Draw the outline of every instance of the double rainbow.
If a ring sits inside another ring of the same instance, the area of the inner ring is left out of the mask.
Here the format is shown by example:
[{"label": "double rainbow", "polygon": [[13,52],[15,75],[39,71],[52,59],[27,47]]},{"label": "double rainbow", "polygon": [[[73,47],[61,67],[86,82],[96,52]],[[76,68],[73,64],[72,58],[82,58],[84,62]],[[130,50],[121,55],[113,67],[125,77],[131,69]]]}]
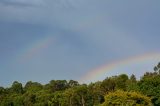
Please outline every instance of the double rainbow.
[{"label": "double rainbow", "polygon": [[[99,78],[104,75],[108,73],[106,72],[112,71],[117,68],[120,67],[125,67],[132,64],[141,63],[145,63],[150,61],[154,61],[159,62],[160,60],[160,54],[159,52],[155,52],[153,53],[149,53],[136,56],[131,57],[124,59],[105,64],[95,69],[91,70],[79,79],[79,82],[84,82],[93,81],[98,78]],[[54,40],[52,36],[48,36],[46,37],[41,39],[31,44],[21,51],[22,52],[18,55],[17,59],[19,62],[23,62],[31,58],[49,46],[50,46],[53,41]]]}]

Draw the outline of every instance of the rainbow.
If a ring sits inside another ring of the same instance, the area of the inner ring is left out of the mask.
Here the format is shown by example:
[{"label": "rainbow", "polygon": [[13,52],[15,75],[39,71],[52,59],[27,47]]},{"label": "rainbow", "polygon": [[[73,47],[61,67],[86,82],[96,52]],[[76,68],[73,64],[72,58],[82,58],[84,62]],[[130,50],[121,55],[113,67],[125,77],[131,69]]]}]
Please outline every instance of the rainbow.
[{"label": "rainbow", "polygon": [[143,63],[151,61],[156,60],[156,62],[159,62],[160,58],[160,53],[150,53],[146,54],[135,56],[120,60],[116,61],[106,64],[103,65],[97,68],[90,71],[79,79],[79,82],[85,83],[83,82],[89,82],[93,81],[98,78],[99,78],[104,75],[108,72],[114,70],[116,68],[123,67],[133,64],[139,63]]},{"label": "rainbow", "polygon": [[38,39],[32,43],[31,43],[28,45],[23,49],[21,51],[19,54],[16,58],[18,58],[16,60],[21,63],[26,61],[32,58],[40,52],[46,48],[48,48],[54,40],[52,36],[45,36],[44,38]]}]

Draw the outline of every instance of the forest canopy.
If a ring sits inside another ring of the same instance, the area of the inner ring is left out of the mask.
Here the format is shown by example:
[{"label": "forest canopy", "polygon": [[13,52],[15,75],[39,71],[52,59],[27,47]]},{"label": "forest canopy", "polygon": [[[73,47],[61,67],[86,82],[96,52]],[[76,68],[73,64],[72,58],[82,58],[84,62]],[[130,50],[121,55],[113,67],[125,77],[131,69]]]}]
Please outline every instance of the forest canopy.
[{"label": "forest canopy", "polygon": [[47,84],[44,85],[40,83],[36,82],[28,81],[23,87],[22,83],[18,82],[19,81],[14,81],[11,86],[6,88],[4,87],[0,87],[0,106],[152,106],[152,105],[156,106],[160,106],[160,63],[157,63],[159,64],[154,67],[152,72],[147,72],[139,79],[141,80],[137,80],[134,74],[130,76],[123,74],[116,76],[108,77],[102,81],[98,81],[93,83],[87,84],[79,84],[79,82],[74,80],[52,80]]}]

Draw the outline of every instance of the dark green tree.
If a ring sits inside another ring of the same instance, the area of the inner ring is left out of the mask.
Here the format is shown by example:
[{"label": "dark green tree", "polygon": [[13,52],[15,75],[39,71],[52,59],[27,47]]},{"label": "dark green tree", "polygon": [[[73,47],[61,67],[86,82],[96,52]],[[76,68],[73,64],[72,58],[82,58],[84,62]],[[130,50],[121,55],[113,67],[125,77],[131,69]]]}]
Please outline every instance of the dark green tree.
[{"label": "dark green tree", "polygon": [[116,84],[114,77],[109,77],[111,78],[106,78],[106,79],[102,81],[101,86],[100,84],[102,94],[104,95],[108,92],[113,91],[115,90]]},{"label": "dark green tree", "polygon": [[158,65],[154,67],[154,69],[155,73],[160,74],[160,62],[157,64]]},{"label": "dark green tree", "polygon": [[68,85],[66,80],[51,80],[48,86],[52,93],[53,92],[62,90],[66,90],[64,89],[68,88]]},{"label": "dark green tree", "polygon": [[122,74],[118,76],[115,78],[116,85],[116,89],[126,90],[126,81],[128,80],[128,76],[126,74]]},{"label": "dark green tree", "polygon": [[151,97],[152,101],[152,102],[154,105],[155,106],[160,106],[160,76],[158,75],[154,76],[156,75],[150,75],[148,76],[143,76],[142,78],[138,83],[140,92],[142,92],[142,93],[147,95],[147,96]]},{"label": "dark green tree", "polygon": [[28,81],[25,85],[24,89],[26,93],[27,92],[35,92],[39,91],[43,89],[43,87],[40,83],[36,82]]},{"label": "dark green tree", "polygon": [[68,84],[70,88],[71,87],[78,86],[79,85],[78,81],[70,80]]},{"label": "dark green tree", "polygon": [[23,88],[22,84],[17,81],[14,81],[10,89],[12,94],[12,92],[15,93],[22,94],[23,92]]}]

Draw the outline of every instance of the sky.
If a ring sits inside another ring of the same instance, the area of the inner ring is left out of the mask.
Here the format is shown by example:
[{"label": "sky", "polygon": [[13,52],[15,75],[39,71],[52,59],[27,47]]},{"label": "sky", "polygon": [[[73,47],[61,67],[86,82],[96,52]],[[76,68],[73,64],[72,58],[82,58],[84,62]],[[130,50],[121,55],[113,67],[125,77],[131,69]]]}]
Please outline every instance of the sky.
[{"label": "sky", "polygon": [[[77,80],[81,79],[93,70],[106,65],[120,60],[123,61],[128,58],[136,56],[141,56],[150,53],[160,54],[159,42],[160,36],[160,9],[160,0],[132,0],[134,1],[126,0],[0,0],[0,86],[9,86],[14,81],[18,81],[22,83],[25,83],[30,80],[39,82],[44,84],[49,82],[51,80],[57,80],[62,79],[71,80],[69,79]],[[130,75],[131,73],[135,74],[138,78],[147,71],[152,71],[153,67],[159,62],[159,58],[141,62],[138,61],[134,63],[121,66],[122,65],[118,65],[109,71],[94,78],[85,80],[81,83],[88,83],[93,81],[102,80],[106,77],[111,75],[124,73]]]}]

